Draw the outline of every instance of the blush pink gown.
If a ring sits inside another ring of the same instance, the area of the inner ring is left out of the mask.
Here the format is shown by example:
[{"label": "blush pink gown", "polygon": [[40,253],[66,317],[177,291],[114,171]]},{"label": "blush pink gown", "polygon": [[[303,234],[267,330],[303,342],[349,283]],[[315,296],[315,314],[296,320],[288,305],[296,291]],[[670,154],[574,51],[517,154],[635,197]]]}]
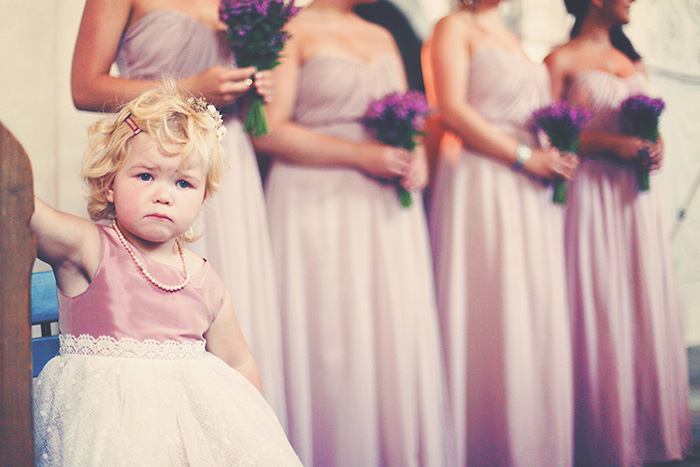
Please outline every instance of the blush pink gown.
[{"label": "blush pink gown", "polygon": [[[237,317],[245,338],[253,353],[260,369],[265,396],[275,410],[284,426],[286,422],[282,360],[280,320],[268,227],[261,180],[251,142],[243,130],[235,108],[228,108],[224,123],[228,130],[223,142],[228,158],[228,169],[225,174],[221,190],[205,204],[203,216],[203,237],[192,245],[192,249],[207,258],[224,279],[232,295]],[[185,14],[177,11],[162,10],[149,13],[125,32],[118,50],[116,60],[120,73],[127,78],[157,80],[163,77],[187,78],[217,64],[235,68],[235,61],[226,44],[225,36]]]},{"label": "blush pink gown", "polygon": [[[571,186],[566,219],[567,263],[574,344],[576,447],[576,462],[586,465],[638,465],[643,462],[682,459],[690,447],[688,380],[685,343],[681,328],[679,304],[668,244],[668,231],[662,226],[655,186],[648,192],[638,192],[634,167],[611,159],[607,154],[591,154],[584,157]],[[566,94],[571,103],[589,108],[595,114],[588,129],[611,132],[619,131],[619,104],[629,95],[648,92],[646,80],[640,72],[625,79],[606,72],[591,70],[576,76]]]},{"label": "blush pink gown", "polygon": [[[573,419],[569,317],[566,299],[563,239],[563,209],[552,202],[551,188],[491,157],[462,145],[453,134],[444,138],[433,187],[429,218],[433,250],[438,303],[459,465],[520,466],[566,466],[572,463]],[[530,146],[538,145],[528,126],[532,111],[548,103],[550,98],[548,70],[506,50],[491,46],[476,52],[471,58],[467,102],[496,127]]]},{"label": "blush pink gown", "polygon": [[[274,413],[256,388],[242,375],[205,349],[205,335],[221,308],[225,294],[224,282],[208,263],[192,274],[190,284],[178,292],[164,292],[145,279],[111,227],[99,226],[102,242],[102,254],[97,272],[87,290],[72,298],[59,292],[60,353],[46,364],[34,385],[34,419],[36,464],[40,466],[114,465],[185,466],[300,466],[299,460],[290,445]],[[135,253],[152,275],[164,284],[178,284],[184,279],[181,271],[153,260],[135,248]]]},{"label": "blush pink gown", "polygon": [[[350,168],[323,168],[290,164],[275,159],[265,186],[282,311],[290,440],[305,465],[332,466],[446,466],[443,385],[427,228],[419,193],[414,194],[414,206],[402,209],[395,187]],[[347,58],[315,55],[301,66],[294,121],[313,131],[355,141],[370,139],[359,122],[371,100],[401,89],[402,66],[399,57],[387,56],[371,65]]]}]

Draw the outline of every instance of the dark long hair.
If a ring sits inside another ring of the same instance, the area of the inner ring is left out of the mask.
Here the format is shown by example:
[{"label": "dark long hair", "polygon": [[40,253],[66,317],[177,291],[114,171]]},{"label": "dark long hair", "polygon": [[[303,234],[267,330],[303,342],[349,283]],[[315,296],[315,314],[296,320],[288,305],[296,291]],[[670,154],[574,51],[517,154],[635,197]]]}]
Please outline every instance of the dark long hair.
[{"label": "dark long hair", "polygon": [[[623,53],[634,62],[640,61],[641,57],[634,47],[629,39],[624,33],[621,25],[617,25],[610,28],[609,34],[612,45]],[[578,36],[584,21],[588,13],[590,5],[589,0],[564,0],[567,11],[575,17],[575,22],[569,37],[574,38]]]}]

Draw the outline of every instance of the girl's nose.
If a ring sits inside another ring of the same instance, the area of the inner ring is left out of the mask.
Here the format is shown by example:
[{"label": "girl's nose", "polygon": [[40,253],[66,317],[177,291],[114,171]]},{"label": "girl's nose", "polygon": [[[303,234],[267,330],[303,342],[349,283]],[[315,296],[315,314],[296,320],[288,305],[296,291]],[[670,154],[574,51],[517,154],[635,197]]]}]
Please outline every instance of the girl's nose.
[{"label": "girl's nose", "polygon": [[171,190],[167,187],[161,187],[155,190],[153,200],[155,203],[162,204],[170,205],[172,202],[172,195]]}]

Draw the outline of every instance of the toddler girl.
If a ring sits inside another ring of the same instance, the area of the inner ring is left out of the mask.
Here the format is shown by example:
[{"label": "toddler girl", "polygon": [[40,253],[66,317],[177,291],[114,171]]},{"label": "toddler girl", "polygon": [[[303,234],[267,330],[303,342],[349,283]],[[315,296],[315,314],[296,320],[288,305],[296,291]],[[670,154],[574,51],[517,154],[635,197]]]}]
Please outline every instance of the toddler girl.
[{"label": "toddler girl", "polygon": [[259,371],[237,323],[229,291],[207,261],[183,247],[183,242],[196,238],[191,228],[204,201],[219,188],[225,158],[219,141],[222,131],[220,115],[203,101],[183,97],[172,82],[166,82],[162,88],[147,92],[126,105],[114,120],[106,119],[94,124],[89,131],[90,144],[84,162],[84,175],[90,190],[88,210],[94,223],[53,209],[38,199],[30,225],[37,239],[38,257],[52,266],[59,289],[60,354],[48,362],[36,381],[34,404],[37,465],[300,465],[275,416],[262,396]]}]

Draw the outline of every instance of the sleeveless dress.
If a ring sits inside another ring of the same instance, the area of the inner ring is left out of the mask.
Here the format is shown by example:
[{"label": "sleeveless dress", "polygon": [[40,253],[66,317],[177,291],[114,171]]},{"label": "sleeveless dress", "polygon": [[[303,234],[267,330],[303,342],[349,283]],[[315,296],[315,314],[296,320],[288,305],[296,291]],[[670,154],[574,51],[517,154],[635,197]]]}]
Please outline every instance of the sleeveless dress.
[{"label": "sleeveless dress", "polygon": [[[265,396],[285,426],[286,417],[282,360],[280,319],[263,191],[254,151],[233,106],[224,110],[227,133],[223,141],[228,157],[228,167],[221,189],[203,207],[203,237],[192,245],[192,249],[202,256],[207,258],[224,279],[232,295],[237,317],[245,338],[254,355],[260,370]],[[188,78],[216,64],[235,68],[235,61],[227,46],[225,36],[187,15],[177,11],[154,11],[133,24],[124,34],[115,60],[122,76],[133,79],[158,80],[163,77]]]},{"label": "sleeveless dress", "polygon": [[[587,465],[637,465],[643,462],[681,459],[690,451],[690,436],[686,350],[681,327],[679,303],[669,249],[667,231],[662,225],[655,187],[647,192],[638,192],[634,167],[601,154],[590,154],[583,158],[571,186],[565,226],[570,300],[574,341],[576,450],[576,462]],[[619,132],[619,104],[629,95],[648,92],[646,80],[641,72],[625,79],[604,71],[591,70],[581,73],[574,78],[567,92],[567,99],[573,104],[587,107],[595,114],[588,129]]]},{"label": "sleeveless dress", "polygon": [[[205,349],[204,335],[215,318],[223,302],[226,290],[222,279],[207,263],[192,277],[190,285],[175,293],[164,292],[148,282],[137,268],[111,227],[99,226],[102,239],[102,255],[99,268],[86,291],[72,298],[59,293],[60,354],[48,362],[35,382],[34,407],[36,465],[230,465],[243,466],[300,465],[274,413],[255,387],[242,375]],[[183,276],[179,270],[155,261],[135,250],[148,271],[164,283],[180,283]]]},{"label": "sleeveless dress", "polygon": [[[275,159],[265,186],[282,312],[290,440],[305,465],[334,466],[445,466],[445,427],[439,341],[426,223],[420,197],[416,192],[412,208],[402,208],[395,187],[350,168],[324,168],[290,164]],[[389,55],[371,65],[351,59],[317,55],[305,61],[300,71],[298,93],[293,122],[317,132],[355,141],[370,140],[359,121],[371,100],[400,89],[401,59]]]},{"label": "sleeveless dress", "polygon": [[[572,398],[569,320],[566,300],[563,240],[563,209],[552,202],[552,188],[491,157],[462,145],[455,135],[448,134],[443,141],[434,183],[429,216],[439,311],[458,455],[460,465],[566,466],[572,463]],[[550,94],[547,71],[504,49],[488,47],[473,54],[470,65],[468,103],[496,127],[534,148],[538,144],[528,127],[532,111],[548,103]]]}]

